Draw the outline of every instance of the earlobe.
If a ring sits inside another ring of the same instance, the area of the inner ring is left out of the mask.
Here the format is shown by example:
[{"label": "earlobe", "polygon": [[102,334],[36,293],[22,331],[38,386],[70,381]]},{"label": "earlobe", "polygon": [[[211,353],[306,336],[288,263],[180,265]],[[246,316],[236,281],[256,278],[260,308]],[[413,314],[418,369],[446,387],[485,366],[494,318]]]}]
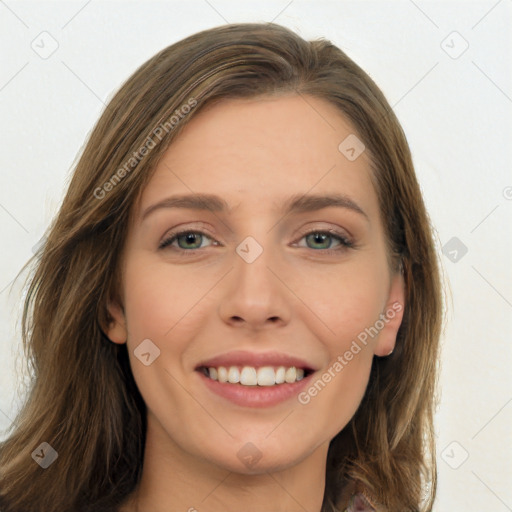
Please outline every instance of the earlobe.
[{"label": "earlobe", "polygon": [[384,357],[390,355],[393,351],[395,347],[398,331],[402,322],[405,308],[405,284],[402,272],[397,272],[392,279],[388,301],[385,310],[381,315],[381,320],[384,325],[380,331],[377,343],[374,352],[376,356]]},{"label": "earlobe", "polygon": [[109,324],[105,330],[106,335],[111,341],[115,343],[120,344],[126,343],[127,339],[127,332],[125,315],[123,309],[115,302],[110,302],[107,307],[108,312],[111,318],[111,320]]}]

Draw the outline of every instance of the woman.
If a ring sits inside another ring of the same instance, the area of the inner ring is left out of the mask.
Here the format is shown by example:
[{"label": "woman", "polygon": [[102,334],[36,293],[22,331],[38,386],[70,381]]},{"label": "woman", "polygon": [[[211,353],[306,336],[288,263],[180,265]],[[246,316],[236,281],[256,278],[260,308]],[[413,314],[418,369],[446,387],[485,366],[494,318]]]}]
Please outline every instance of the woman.
[{"label": "woman", "polygon": [[441,315],[440,281],[431,229],[403,131],[382,93],[364,71],[327,40],[305,41],[290,30],[275,24],[232,24],[200,32],[166,48],[142,65],[125,83],[106,108],[84,149],[58,216],[49,231],[25,301],[22,336],[34,370],[33,388],[13,424],[13,432],[0,446],[0,507],[3,512],[114,510],[132,512],[173,510],[400,511],[431,510],[436,487],[433,411]]}]

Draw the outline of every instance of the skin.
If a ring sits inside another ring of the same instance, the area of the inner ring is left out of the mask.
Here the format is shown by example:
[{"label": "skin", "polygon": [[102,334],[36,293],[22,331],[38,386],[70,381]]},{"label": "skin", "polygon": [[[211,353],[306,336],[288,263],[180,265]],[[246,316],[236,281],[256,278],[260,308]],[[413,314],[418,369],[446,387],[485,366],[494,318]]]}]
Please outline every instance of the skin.
[{"label": "skin", "polygon": [[[355,131],[335,106],[321,99],[293,94],[277,97],[227,100],[208,106],[192,118],[161,160],[133,213],[122,263],[123,275],[122,304],[110,303],[109,310],[114,319],[106,332],[113,343],[127,343],[134,378],[148,408],[148,428],[141,484],[125,503],[122,511],[266,511],[271,502],[273,511],[320,511],[325,488],[325,469],[329,441],[350,421],[364,396],[374,355],[386,356],[393,350],[403,313],[398,312],[308,404],[300,404],[295,397],[281,404],[261,409],[243,408],[209,392],[194,367],[203,360],[237,349],[261,352],[276,350],[301,357],[319,369],[316,380],[346,351],[361,332],[372,325],[396,302],[404,305],[404,284],[401,274],[392,274],[387,263],[384,231],[366,153],[351,162],[338,150],[338,144]],[[307,193],[326,194],[335,192],[346,194],[362,208],[368,217],[346,208],[330,207],[311,212],[283,215],[281,208],[288,196]],[[141,211],[171,195],[193,193],[219,194],[234,209],[229,213],[171,208],[158,208],[141,222]],[[147,367],[133,354],[138,345],[148,337],[160,350],[160,356]],[[263,247],[261,255],[249,264],[234,250],[249,235]],[[158,246],[178,224],[180,229],[205,232],[203,237],[175,239],[171,247],[158,250]],[[309,233],[333,228],[356,243],[355,248],[344,248],[335,237],[322,242]],[[236,453],[250,441],[262,456],[256,465],[248,468]]]}]

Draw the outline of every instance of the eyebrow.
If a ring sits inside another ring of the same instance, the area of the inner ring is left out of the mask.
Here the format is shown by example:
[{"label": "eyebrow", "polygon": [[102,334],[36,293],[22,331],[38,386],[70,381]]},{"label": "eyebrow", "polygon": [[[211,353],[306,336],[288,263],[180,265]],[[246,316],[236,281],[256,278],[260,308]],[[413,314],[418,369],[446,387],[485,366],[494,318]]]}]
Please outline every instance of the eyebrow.
[{"label": "eyebrow", "polygon": [[[336,207],[350,210],[364,216],[369,222],[369,217],[359,205],[348,196],[341,194],[318,195],[312,194],[296,194],[287,199],[281,208],[281,213],[287,215],[291,213],[302,213],[314,211],[329,207]],[[223,198],[212,194],[198,194],[179,195],[166,198],[146,208],[142,214],[141,222],[149,215],[159,209],[166,208],[179,208],[201,210],[208,210],[214,212],[231,213],[233,210]]]}]

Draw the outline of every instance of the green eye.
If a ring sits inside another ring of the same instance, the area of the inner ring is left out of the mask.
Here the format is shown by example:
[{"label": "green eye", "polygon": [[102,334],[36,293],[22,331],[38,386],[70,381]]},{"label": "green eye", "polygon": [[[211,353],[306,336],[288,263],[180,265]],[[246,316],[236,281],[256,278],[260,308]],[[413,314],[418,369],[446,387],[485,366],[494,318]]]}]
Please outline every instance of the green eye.
[{"label": "green eye", "polygon": [[339,241],[339,245],[345,247],[351,247],[351,243],[344,237],[329,232],[323,231],[319,231],[315,232],[311,232],[307,234],[303,237],[308,241],[314,244],[318,243],[323,247],[312,248],[316,250],[321,249],[332,250],[330,246],[331,244],[330,242],[334,239]]},{"label": "green eye", "polygon": [[[333,231],[310,231],[302,236],[301,240],[306,239],[307,246],[299,245],[299,247],[330,253],[342,251],[354,247],[354,243],[341,234]],[[186,252],[204,248],[207,246],[202,246],[203,239],[213,240],[210,236],[201,231],[196,231],[187,230],[179,232],[170,233],[168,237],[160,243],[159,249],[171,248],[176,251]],[[333,239],[339,243],[335,249],[331,247]],[[177,242],[177,247],[174,243]]]},{"label": "green eye", "polygon": [[[174,241],[178,241],[178,250],[183,250],[196,249],[200,248],[201,242],[204,237],[209,238],[206,234],[198,231],[184,231],[177,233],[171,233],[169,237],[162,242],[159,246],[160,250],[164,248],[171,245]],[[183,240],[183,244],[179,243]],[[199,242],[199,246],[197,245]]]}]

